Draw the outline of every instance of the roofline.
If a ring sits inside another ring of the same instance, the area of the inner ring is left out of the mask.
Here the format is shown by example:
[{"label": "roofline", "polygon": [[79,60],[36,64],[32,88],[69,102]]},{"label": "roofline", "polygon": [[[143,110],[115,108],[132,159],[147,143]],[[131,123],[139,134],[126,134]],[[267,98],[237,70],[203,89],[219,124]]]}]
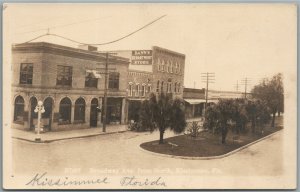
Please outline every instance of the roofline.
[{"label": "roofline", "polygon": [[[75,48],[61,45],[45,42],[33,42],[31,43],[13,44],[12,45],[12,51],[15,51],[15,49],[22,48],[28,49],[33,48],[50,48],[58,50],[62,50],[80,54],[84,54],[88,56],[99,57],[104,60],[106,59],[106,54],[104,53],[100,53],[96,51],[90,51],[78,48]],[[109,56],[110,58],[116,60],[116,61],[121,63],[125,63],[129,64],[129,60],[128,58],[110,55]]]},{"label": "roofline", "polygon": [[164,48],[157,46],[152,46],[152,50],[155,50],[156,49],[171,53],[177,55],[181,56],[185,58],[185,54],[177,52]]}]

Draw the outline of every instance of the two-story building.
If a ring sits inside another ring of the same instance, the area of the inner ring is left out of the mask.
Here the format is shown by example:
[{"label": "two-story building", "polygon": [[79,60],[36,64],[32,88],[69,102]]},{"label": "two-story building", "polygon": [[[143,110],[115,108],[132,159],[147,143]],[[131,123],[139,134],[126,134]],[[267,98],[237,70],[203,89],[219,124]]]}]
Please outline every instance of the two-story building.
[{"label": "two-story building", "polygon": [[124,57],[130,59],[128,78],[128,89],[127,87],[128,95],[128,120],[137,120],[140,107],[142,101],[148,98],[151,92],[152,93],[158,94],[163,92],[172,95],[173,98],[183,98],[184,69],[185,65],[185,55],[180,53],[175,52],[161,47],[153,46],[151,50],[127,50],[109,51],[113,55]]},{"label": "two-story building", "polygon": [[[84,46],[80,48],[74,48],[43,42],[18,44],[12,46],[12,66],[13,78],[12,82],[13,120],[13,127],[26,130],[33,130],[37,120],[37,115],[34,111],[38,101],[43,101],[44,105],[45,111],[42,115],[42,125],[49,131],[77,129],[100,126],[101,122],[101,113],[99,113],[97,108],[102,108],[105,80],[105,64],[107,59],[105,54],[97,52],[96,47]],[[129,60],[125,58],[108,55],[108,80],[107,84],[108,88],[107,98],[107,123],[125,123],[127,118],[126,109],[127,109],[126,102],[128,83],[128,70]]]}]

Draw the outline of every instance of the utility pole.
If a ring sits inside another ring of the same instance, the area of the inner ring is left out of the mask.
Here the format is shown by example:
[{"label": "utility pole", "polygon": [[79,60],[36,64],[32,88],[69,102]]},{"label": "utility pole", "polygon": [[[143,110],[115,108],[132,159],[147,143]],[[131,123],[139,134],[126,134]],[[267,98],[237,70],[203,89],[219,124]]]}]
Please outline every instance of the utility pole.
[{"label": "utility pole", "polygon": [[204,114],[206,113],[208,100],[208,89],[209,83],[214,83],[215,77],[215,73],[211,73],[207,72],[205,73],[201,73],[202,81],[202,82],[206,83],[205,99],[205,110]]},{"label": "utility pole", "polygon": [[234,86],[237,92],[239,91],[239,87],[238,80],[237,82]]},{"label": "utility pole", "polygon": [[105,78],[104,93],[104,98],[103,113],[103,132],[106,132],[106,128],[107,114],[107,92],[108,86],[107,86],[108,70],[108,63],[109,57],[108,59],[109,54],[110,53],[106,52],[106,56],[105,69]]},{"label": "utility pole", "polygon": [[245,86],[245,94],[244,92],[245,96],[245,100],[247,97],[247,86],[251,85],[250,84],[251,79],[250,81],[250,79],[246,77],[247,78],[242,79],[241,83],[242,82],[241,84]]}]

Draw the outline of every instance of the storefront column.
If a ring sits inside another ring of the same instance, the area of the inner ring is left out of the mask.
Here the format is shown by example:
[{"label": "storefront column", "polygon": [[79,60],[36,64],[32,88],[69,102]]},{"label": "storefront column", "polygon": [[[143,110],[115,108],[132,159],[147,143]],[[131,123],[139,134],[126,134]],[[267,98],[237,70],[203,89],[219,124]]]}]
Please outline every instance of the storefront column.
[{"label": "storefront column", "polygon": [[125,122],[126,118],[126,98],[123,98],[122,101],[121,116],[121,124],[124,124],[126,121]]},{"label": "storefront column", "polygon": [[90,126],[90,116],[91,108],[90,104],[91,106],[90,102],[86,104],[85,109],[85,123],[89,128]]},{"label": "storefront column", "polygon": [[71,111],[71,123],[75,122],[74,121],[74,114],[75,106],[76,105],[72,104]]}]

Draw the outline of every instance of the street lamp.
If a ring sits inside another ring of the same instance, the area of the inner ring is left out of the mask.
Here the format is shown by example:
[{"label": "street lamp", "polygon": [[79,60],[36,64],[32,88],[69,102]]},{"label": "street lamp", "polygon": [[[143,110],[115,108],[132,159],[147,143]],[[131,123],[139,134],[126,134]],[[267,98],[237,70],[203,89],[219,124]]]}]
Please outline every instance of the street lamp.
[{"label": "street lamp", "polygon": [[41,118],[41,114],[45,112],[44,105],[43,107],[43,103],[42,101],[38,101],[38,103],[34,111],[36,113],[38,113],[37,129],[37,134],[35,140],[36,141],[41,141],[40,135],[41,123],[40,125]]}]

